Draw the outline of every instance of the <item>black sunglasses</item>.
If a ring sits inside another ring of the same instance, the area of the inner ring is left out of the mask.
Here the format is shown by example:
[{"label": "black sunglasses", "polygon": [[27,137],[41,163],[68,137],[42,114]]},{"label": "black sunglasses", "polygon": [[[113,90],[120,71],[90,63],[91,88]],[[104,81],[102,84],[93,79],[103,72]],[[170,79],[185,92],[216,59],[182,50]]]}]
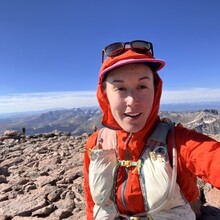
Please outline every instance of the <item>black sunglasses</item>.
[{"label": "black sunglasses", "polygon": [[[154,57],[153,46],[154,45],[150,42],[145,41],[141,40],[135,40],[131,42],[117,42],[109,45],[105,47],[102,51],[102,64],[104,60],[104,55],[108,56],[109,57],[114,57],[119,55],[125,52],[127,48],[132,50],[138,53],[142,54],[146,54],[149,52],[151,53],[152,57]],[[127,46],[128,44],[128,48]]]}]

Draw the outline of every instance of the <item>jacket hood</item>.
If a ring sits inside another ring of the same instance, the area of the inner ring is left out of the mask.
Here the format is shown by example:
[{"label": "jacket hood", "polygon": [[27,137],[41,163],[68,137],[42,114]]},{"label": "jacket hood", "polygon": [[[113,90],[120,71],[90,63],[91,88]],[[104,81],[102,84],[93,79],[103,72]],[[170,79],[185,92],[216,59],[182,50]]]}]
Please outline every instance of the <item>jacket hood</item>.
[{"label": "jacket hood", "polygon": [[[138,54],[130,50],[123,54],[114,58],[107,58],[105,62],[103,64],[100,70],[98,86],[97,91],[97,98],[100,106],[103,113],[102,122],[103,125],[112,129],[119,130],[123,131],[122,130],[122,129],[118,124],[114,118],[111,112],[109,103],[106,95],[105,94],[104,89],[102,85],[103,77],[105,77],[104,74],[107,74],[106,69],[109,71],[111,68],[111,70],[119,66],[115,66],[118,62],[122,63],[122,61],[134,59],[132,63],[146,63],[151,68],[152,68],[151,64],[153,63],[149,62],[154,59],[153,64],[156,63],[158,68],[158,60],[149,57],[143,54]],[[151,112],[147,121],[143,129],[137,133],[142,132],[145,134],[151,132],[159,118],[158,114],[159,112],[160,104],[160,100],[162,92],[162,81],[158,74],[155,71],[155,78],[156,76],[155,85],[155,89],[154,100]],[[160,68],[161,68],[165,65],[165,61],[160,61]],[[123,65],[129,64],[125,62]],[[114,66],[114,68],[110,67]]]}]

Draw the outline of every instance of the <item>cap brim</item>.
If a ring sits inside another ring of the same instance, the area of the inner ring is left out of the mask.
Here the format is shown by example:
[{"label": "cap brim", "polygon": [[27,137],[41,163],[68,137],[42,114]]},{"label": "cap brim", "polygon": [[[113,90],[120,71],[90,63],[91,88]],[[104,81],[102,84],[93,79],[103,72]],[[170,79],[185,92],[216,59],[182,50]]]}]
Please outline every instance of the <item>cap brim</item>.
[{"label": "cap brim", "polygon": [[115,69],[116,68],[127,64],[138,63],[145,63],[151,68],[156,71],[158,71],[164,67],[165,65],[165,61],[157,59],[150,58],[136,59],[130,58],[132,59],[127,59],[119,61],[109,67],[105,69],[101,72],[100,73],[100,77],[103,78],[105,74],[111,70]]}]

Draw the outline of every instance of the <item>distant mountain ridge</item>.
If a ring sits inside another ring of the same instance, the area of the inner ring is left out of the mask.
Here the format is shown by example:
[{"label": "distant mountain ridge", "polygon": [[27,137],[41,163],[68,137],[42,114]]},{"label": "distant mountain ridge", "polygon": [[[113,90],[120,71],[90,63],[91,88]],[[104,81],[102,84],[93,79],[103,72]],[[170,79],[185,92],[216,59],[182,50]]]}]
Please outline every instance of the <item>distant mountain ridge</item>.
[{"label": "distant mountain ridge", "polygon": [[39,114],[35,114],[27,116],[11,117],[0,119],[0,134],[5,130],[16,130],[21,131],[24,127],[26,130],[26,134],[31,135],[41,133],[48,133],[53,131],[58,130],[62,132],[70,132],[74,134],[80,134],[91,131],[93,123],[98,124],[101,117],[101,111],[97,108],[72,108],[74,109],[47,111],[49,112]]},{"label": "distant mountain ridge", "polygon": [[[69,132],[75,135],[80,135],[85,132],[89,133],[92,132],[94,126],[100,129],[101,125],[101,118],[102,114],[99,108],[72,108],[74,109],[63,110],[59,110],[49,111],[45,113],[25,116],[16,117],[12,117],[0,119],[0,133],[2,133],[6,130],[14,130],[21,131],[24,127],[26,130],[26,134],[31,135],[41,133],[47,133],[56,130],[63,132]],[[193,111],[180,112],[162,111],[160,114],[161,117],[167,117],[176,123],[182,123],[186,127],[196,130],[203,133],[214,135],[220,135],[220,109],[205,109],[207,110]]]},{"label": "distant mountain ridge", "polygon": [[167,117],[171,119],[173,121],[177,123],[181,123],[184,127],[186,127],[190,129],[193,129],[199,132],[220,138],[220,109],[208,109],[204,110],[188,112],[161,112],[160,115],[162,117]]}]

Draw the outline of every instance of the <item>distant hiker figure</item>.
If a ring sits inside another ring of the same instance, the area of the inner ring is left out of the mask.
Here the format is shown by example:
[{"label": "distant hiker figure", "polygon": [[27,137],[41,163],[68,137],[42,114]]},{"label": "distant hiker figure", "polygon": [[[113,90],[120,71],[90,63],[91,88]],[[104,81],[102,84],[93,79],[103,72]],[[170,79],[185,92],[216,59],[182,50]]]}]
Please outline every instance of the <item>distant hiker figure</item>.
[{"label": "distant hiker figure", "polygon": [[93,132],[96,132],[97,130],[97,126],[95,124],[93,127]]},{"label": "distant hiker figure", "polygon": [[195,131],[187,129],[180,125],[175,126],[169,119],[160,119],[159,115],[160,101],[162,90],[162,80],[157,72],[164,67],[165,61],[154,58],[153,44],[146,41],[137,40],[130,42],[122,43],[118,42],[109,45],[102,50],[102,60],[97,91],[97,98],[103,113],[102,123],[104,127],[91,135],[87,142],[84,157],[84,186],[87,220],[146,219],[161,220],[165,219],[174,220],[193,220],[197,217],[189,204],[197,200],[199,194],[196,182],[196,176],[220,189],[220,143],[209,137]]},{"label": "distant hiker figure", "polygon": [[26,128],[24,126],[22,129],[22,135],[26,135]]}]

